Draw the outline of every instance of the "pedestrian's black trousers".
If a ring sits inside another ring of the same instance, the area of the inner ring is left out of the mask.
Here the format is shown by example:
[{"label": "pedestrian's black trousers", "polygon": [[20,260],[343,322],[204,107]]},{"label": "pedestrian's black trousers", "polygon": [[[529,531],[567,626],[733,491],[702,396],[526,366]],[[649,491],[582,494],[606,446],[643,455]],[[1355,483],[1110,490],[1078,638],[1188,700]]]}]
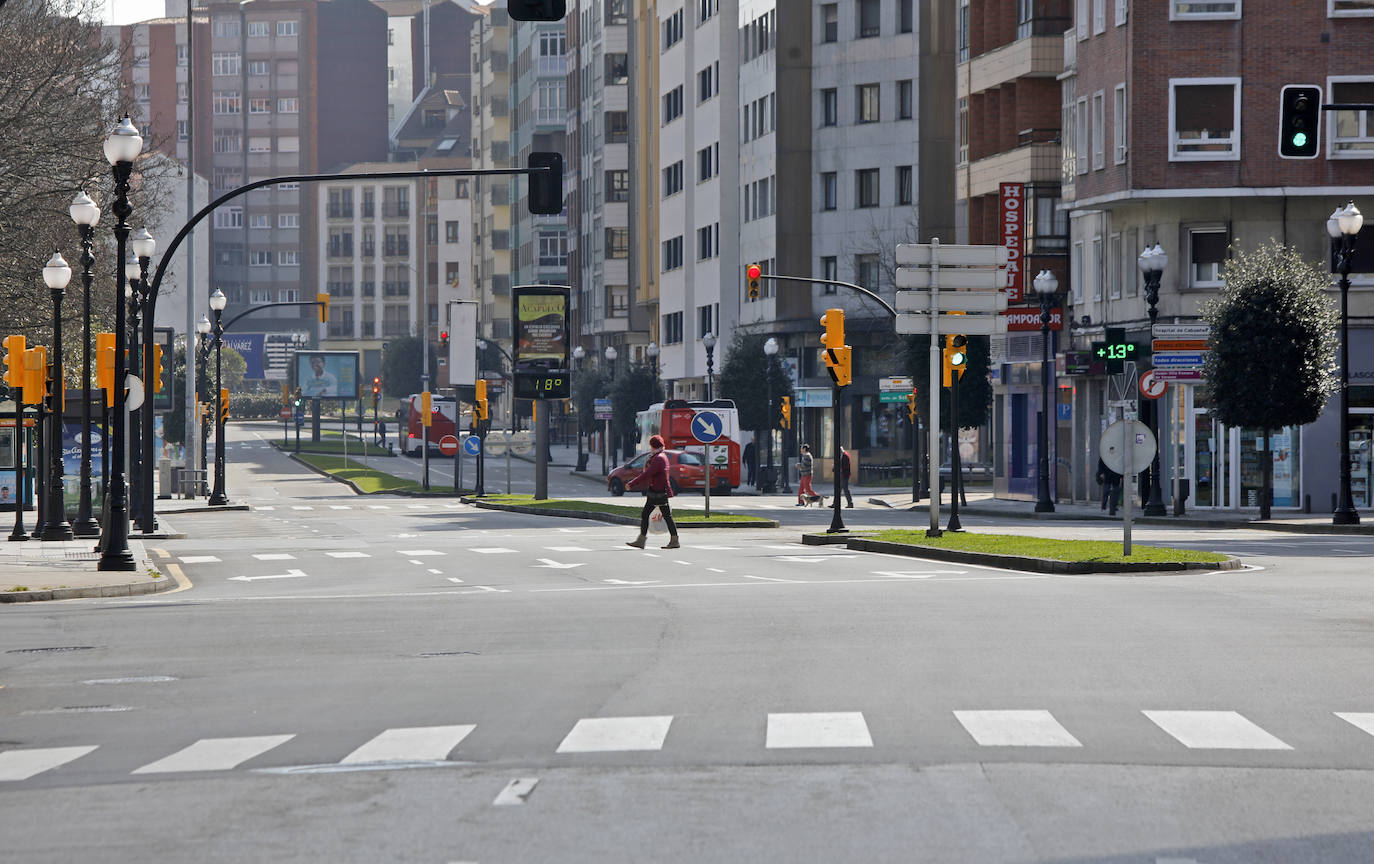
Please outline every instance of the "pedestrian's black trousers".
[{"label": "pedestrian's black trousers", "polygon": [[640,531],[640,535],[646,535],[648,532],[648,525],[651,514],[655,506],[659,506],[663,515],[665,524],[670,534],[674,536],[678,534],[672,513],[670,504],[655,505],[646,501],[641,512]]}]

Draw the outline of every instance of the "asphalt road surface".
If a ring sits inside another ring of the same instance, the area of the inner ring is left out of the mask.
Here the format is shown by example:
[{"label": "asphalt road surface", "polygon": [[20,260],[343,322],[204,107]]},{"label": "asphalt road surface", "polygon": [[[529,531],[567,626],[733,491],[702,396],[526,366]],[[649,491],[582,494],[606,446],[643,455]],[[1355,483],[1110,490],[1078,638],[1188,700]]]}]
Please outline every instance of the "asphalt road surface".
[{"label": "asphalt road surface", "polygon": [[[1184,575],[1056,577],[799,545],[800,529],[824,527],[830,514],[755,498],[782,530],[684,530],[682,550],[628,549],[633,528],[483,511],[452,501],[358,496],[255,444],[231,449],[230,496],[253,510],[167,517],[189,539],[149,544],[185,587],[159,596],[0,606],[0,858],[19,862],[278,861],[382,862],[783,861],[1329,862],[1374,860],[1374,604],[1369,591],[1374,539],[1137,527],[1137,543],[1168,542],[1239,553],[1249,569]],[[1007,522],[1005,532],[1110,539],[1111,525]],[[849,525],[924,524],[925,515],[862,508],[845,512]]]}]

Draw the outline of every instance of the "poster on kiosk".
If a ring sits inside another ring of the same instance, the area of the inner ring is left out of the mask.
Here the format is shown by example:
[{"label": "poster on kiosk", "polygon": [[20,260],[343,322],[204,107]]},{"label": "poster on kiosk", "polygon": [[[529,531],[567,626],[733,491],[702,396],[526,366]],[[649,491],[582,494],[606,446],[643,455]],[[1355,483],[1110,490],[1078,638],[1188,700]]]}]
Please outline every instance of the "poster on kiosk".
[{"label": "poster on kiosk", "polygon": [[515,326],[514,335],[515,397],[523,399],[565,399],[570,397],[568,313],[569,301],[569,288],[554,286],[516,286],[512,292],[512,319]]}]

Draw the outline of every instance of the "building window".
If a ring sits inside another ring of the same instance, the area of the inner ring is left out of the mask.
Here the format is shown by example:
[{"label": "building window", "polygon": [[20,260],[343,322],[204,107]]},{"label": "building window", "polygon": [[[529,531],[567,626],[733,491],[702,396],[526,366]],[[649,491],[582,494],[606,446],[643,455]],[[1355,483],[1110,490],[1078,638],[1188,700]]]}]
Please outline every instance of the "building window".
[{"label": "building window", "polygon": [[898,119],[906,120],[913,118],[913,82],[910,78],[897,81]]},{"label": "building window", "polygon": [[267,77],[270,73],[270,61],[264,60],[252,60],[247,63],[248,76],[257,77]]},{"label": "building window", "polygon": [[1104,254],[1102,237],[1098,236],[1092,239],[1092,269],[1091,273],[1092,283],[1092,299],[1099,302],[1102,298],[1104,275]]},{"label": "building window", "polygon": [[1237,78],[1185,78],[1170,80],[1169,103],[1170,161],[1213,160],[1237,160],[1240,153],[1240,101],[1241,80]]},{"label": "building window", "polygon": [[683,187],[683,160],[679,161],[662,170],[663,197],[667,198],[681,191]]},{"label": "building window", "polygon": [[269,214],[259,214],[255,213],[250,215],[249,220],[249,228],[257,230],[258,229],[265,230],[270,228],[270,218]]},{"label": "building window", "polygon": [[299,266],[299,252],[296,250],[281,250],[278,254],[278,264],[281,266]]},{"label": "building window", "polygon": [[[1175,20],[1197,20],[1236,19],[1241,17],[1242,0],[1172,0],[1170,7],[1170,19]],[[1097,4],[1104,0],[1095,0]],[[1368,9],[1368,3],[1364,4]]]},{"label": "building window", "polygon": [[880,122],[880,92],[878,83],[857,85],[856,90],[856,122],[861,124]]},{"label": "building window", "polygon": [[1101,170],[1104,166],[1104,94],[1101,90],[1092,96],[1092,157],[1094,170]]},{"label": "building window", "polygon": [[[1371,111],[1334,111],[1334,122],[1328,125],[1328,156],[1340,158],[1374,158],[1374,123],[1371,119]],[[1374,104],[1374,78],[1356,78],[1350,75],[1327,79],[1331,102],[1339,104]],[[1369,8],[1374,12],[1374,3]]]},{"label": "building window", "polygon": [[1092,0],[1093,4],[1093,34],[1100,34],[1104,33],[1106,28],[1106,0]]},{"label": "building window", "polygon": [[956,145],[957,165],[966,165],[969,160],[969,102],[968,97],[957,98],[957,118],[955,131],[956,137]]},{"label": "building window", "polygon": [[662,52],[666,52],[683,38],[683,11],[679,9],[663,21]]},{"label": "building window", "polygon": [[[678,269],[683,266],[683,239],[681,235],[662,242],[662,270],[666,272]],[[627,229],[614,229],[618,231]]]},{"label": "building window", "polygon": [[698,104],[707,101],[717,92],[715,88],[714,81],[713,66],[709,65],[698,72]]},{"label": "building window", "polygon": [[956,21],[956,39],[957,63],[967,62],[969,58],[970,32],[970,13],[969,0],[959,0],[959,6]]},{"label": "building window", "polygon": [[664,344],[678,344],[683,342],[683,313],[679,311],[663,315],[661,333]]},{"label": "building window", "polygon": [[683,87],[680,85],[662,96],[663,114],[662,125],[667,125],[682,115],[683,111]]},{"label": "building window", "polygon": [[1128,10],[1129,0],[1115,0],[1115,15],[1114,20],[1115,26],[1123,26],[1127,23],[1128,17]]},{"label": "building window", "polygon": [[628,259],[629,243],[629,228],[605,228],[605,246],[607,259]]},{"label": "building window", "polygon": [[858,14],[858,38],[871,38],[880,36],[881,0],[857,0]]},{"label": "building window", "polygon": [[460,236],[460,223],[455,220],[445,220],[445,242],[450,244],[459,242]]},{"label": "building window", "polygon": [[1133,297],[1138,296],[1140,283],[1142,276],[1138,268],[1135,250],[1141,248],[1137,245],[1138,229],[1132,228],[1123,236],[1124,248],[1123,273],[1122,278],[1126,296]]},{"label": "building window", "polygon": [[[825,256],[820,259],[821,263],[821,269],[820,278],[831,281],[838,280],[838,258],[835,256]],[[838,290],[838,286],[831,284],[825,284],[822,289],[823,294],[836,294]]]},{"label": "building window", "polygon": [[1081,304],[1083,296],[1084,266],[1084,243],[1080,241],[1074,244],[1074,257],[1071,272],[1071,284],[1072,304],[1077,305]]},{"label": "building window", "polygon": [[185,141],[189,139],[189,122],[185,120],[177,120],[177,135],[179,141]]},{"label": "building window", "polygon": [[1089,169],[1089,131],[1088,100],[1084,96],[1078,100],[1075,116],[1075,129],[1076,133],[1075,150],[1075,163],[1077,167],[1077,174],[1086,174]]},{"label": "building window", "polygon": [[212,153],[237,153],[241,151],[242,138],[236,130],[216,129],[213,131],[212,146]]},{"label": "building window", "polygon": [[241,113],[241,99],[238,91],[218,91],[212,94],[212,110],[215,115],[235,115]]},{"label": "building window", "polygon": [[826,127],[835,126],[838,124],[838,94],[837,90],[833,88],[821,90],[822,104],[822,125]]},{"label": "building window", "polygon": [[240,55],[236,53],[212,53],[212,74],[216,76],[223,76],[238,75],[240,71]]},{"label": "building window", "polygon": [[1223,226],[1206,226],[1187,229],[1190,261],[1189,288],[1217,288],[1223,285],[1221,272],[1227,257],[1228,241],[1228,230]]},{"label": "building window", "polygon": [[218,229],[226,229],[241,228],[243,223],[243,211],[241,207],[218,208],[214,213],[213,218],[214,227]]},{"label": "building window", "polygon": [[896,195],[898,205],[913,205],[913,166],[898,166],[896,173],[897,184]]},{"label": "building window", "polygon": [[[249,21],[247,24],[247,35],[250,37],[266,37],[270,35],[271,22],[259,20],[257,21]],[[237,22],[234,23],[234,35],[238,36]]]},{"label": "building window", "polygon": [[1113,93],[1113,119],[1114,164],[1124,164],[1127,157],[1127,129],[1125,83],[1115,86]]},{"label": "building window", "polygon": [[278,228],[285,229],[299,229],[299,213],[282,213],[278,215]]},{"label": "building window", "polygon": [[914,30],[914,0],[899,0],[898,4],[899,10],[899,24],[898,29],[899,33],[912,33]]},{"label": "building window", "polygon": [[856,280],[859,285],[873,291],[880,290],[879,255],[875,253],[855,255],[855,272]]},{"label": "building window", "polygon": [[298,21],[294,20],[281,20],[276,22],[276,35],[279,37],[293,37],[298,35]]},{"label": "building window", "polygon": [[706,334],[715,332],[714,322],[713,305],[709,304],[697,307],[698,313],[698,338],[702,337]]},{"label": "building window", "polygon": [[605,181],[605,200],[609,203],[629,202],[630,190],[629,171],[625,170],[607,170],[604,175]]},{"label": "building window", "polygon": [[277,110],[279,114],[297,114],[299,110],[299,102],[297,97],[291,97],[287,98],[279,98]]},{"label": "building window", "polygon": [[272,260],[272,256],[270,251],[262,250],[251,250],[248,255],[249,265],[257,267],[271,266]]},{"label": "building window", "polygon": [[628,119],[628,112],[622,111],[606,111],[605,115],[607,143],[627,143],[629,126]]},{"label": "building window", "polygon": [[704,260],[716,257],[719,253],[719,223],[715,223],[698,229],[698,241],[697,260]]},{"label": "building window", "polygon": [[249,114],[258,115],[267,114],[271,114],[271,99],[264,97],[250,97],[248,106]]},{"label": "building window", "polygon": [[1122,264],[1123,260],[1122,235],[1113,233],[1109,238],[1109,252],[1108,275],[1109,281],[1108,294],[1111,299],[1118,299],[1122,297],[1123,280],[1123,273]]},{"label": "building window", "polygon": [[628,5],[627,0],[606,0],[604,8],[604,25],[622,25],[627,23],[628,17],[627,7]]},{"label": "building window", "polygon": [[697,152],[698,164],[698,170],[697,183],[703,182],[712,178],[718,171],[718,144],[714,144]]},{"label": "building window", "polygon": [[838,4],[829,3],[821,5],[822,25],[822,42],[827,43],[833,43],[838,41]]},{"label": "building window", "polygon": [[1328,16],[1333,17],[1343,17],[1374,16],[1374,5],[1367,0],[1328,0]]},{"label": "building window", "polygon": [[605,77],[607,85],[622,85],[628,83],[629,73],[628,53],[607,53],[605,57]]},{"label": "building window", "polygon": [[568,261],[568,242],[566,232],[562,231],[547,233],[541,233],[538,242],[538,266],[548,268],[566,268]]},{"label": "building window", "polygon": [[862,169],[856,171],[856,206],[860,208],[870,208],[880,206],[879,180],[880,176],[880,170],[876,168]]},{"label": "building window", "polygon": [[836,210],[838,205],[837,200],[837,172],[827,172],[821,174],[821,187],[822,209],[828,211]]}]

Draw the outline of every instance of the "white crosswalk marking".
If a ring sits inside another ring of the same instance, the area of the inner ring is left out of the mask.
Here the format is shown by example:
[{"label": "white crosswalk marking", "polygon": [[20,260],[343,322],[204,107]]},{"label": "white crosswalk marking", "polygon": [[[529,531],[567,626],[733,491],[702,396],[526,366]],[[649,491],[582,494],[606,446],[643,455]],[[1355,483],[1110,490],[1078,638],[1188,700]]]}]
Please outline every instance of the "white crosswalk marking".
[{"label": "white crosswalk marking", "polygon": [[438,551],[421,549],[423,550],[399,550],[399,555],[415,557],[430,556],[441,556],[445,553]]},{"label": "white crosswalk marking", "polygon": [[313,506],[307,505],[292,505],[291,509],[295,511],[310,511],[314,509]]},{"label": "white crosswalk marking", "polygon": [[98,746],[76,746],[72,747],[10,750],[0,753],[0,782],[24,780],[72,761],[95,750]]},{"label": "white crosswalk marking", "polygon": [[501,554],[514,553],[518,550],[502,547],[472,547],[469,551],[481,554]]},{"label": "white crosswalk marking", "polygon": [[1081,747],[1081,743],[1053,718],[1050,712],[1045,710],[956,710],[954,714],[960,723],[980,746],[1022,746]]},{"label": "white crosswalk marking", "polygon": [[872,747],[873,743],[862,712],[835,712],[831,713],[770,713],[767,719],[766,748],[774,749],[857,747]]},{"label": "white crosswalk marking", "polygon": [[186,564],[213,563],[220,563],[221,559],[216,556],[186,556],[181,558],[181,563]]},{"label": "white crosswalk marking", "polygon": [[449,726],[397,728],[387,729],[356,749],[342,760],[340,764],[352,764],[397,761],[435,761],[447,759],[449,753],[455,748],[475,729],[475,725],[455,725]]},{"label": "white crosswalk marking", "polygon": [[336,510],[348,510],[352,509],[351,505],[329,505],[329,509]]},{"label": "white crosswalk marking", "polygon": [[175,753],[134,770],[134,774],[187,772],[229,770],[292,739],[295,735],[277,735],[235,738],[218,738],[202,739]]},{"label": "white crosswalk marking", "polygon": [[586,552],[591,550],[587,548],[578,546],[556,546],[552,547],[545,547],[548,551],[563,552]]},{"label": "white crosswalk marking", "polygon": [[265,511],[263,512],[272,511],[276,510],[275,506],[268,505],[270,506],[258,506],[253,509],[260,511]]},{"label": "white crosswalk marking", "polygon": [[1238,713],[1231,711],[1155,711],[1145,710],[1143,714],[1168,734],[1190,749],[1239,749],[1288,750],[1293,748]]},{"label": "white crosswalk marking", "polygon": [[555,752],[562,753],[614,752],[661,750],[672,719],[672,715],[658,716],[604,718],[583,718],[578,721],[563,740]]},{"label": "white crosswalk marking", "polygon": [[392,508],[388,505],[367,505],[368,509],[379,510],[388,510]]},{"label": "white crosswalk marking", "polygon": [[1355,726],[1370,735],[1374,735],[1374,713],[1364,713],[1334,712],[1336,716]]},{"label": "white crosswalk marking", "polygon": [[370,554],[358,551],[339,551],[335,552],[326,552],[327,556],[338,559],[352,559],[371,558]]},{"label": "white crosswalk marking", "polygon": [[295,556],[288,553],[254,553],[252,557],[261,561],[278,561],[295,560]]}]

